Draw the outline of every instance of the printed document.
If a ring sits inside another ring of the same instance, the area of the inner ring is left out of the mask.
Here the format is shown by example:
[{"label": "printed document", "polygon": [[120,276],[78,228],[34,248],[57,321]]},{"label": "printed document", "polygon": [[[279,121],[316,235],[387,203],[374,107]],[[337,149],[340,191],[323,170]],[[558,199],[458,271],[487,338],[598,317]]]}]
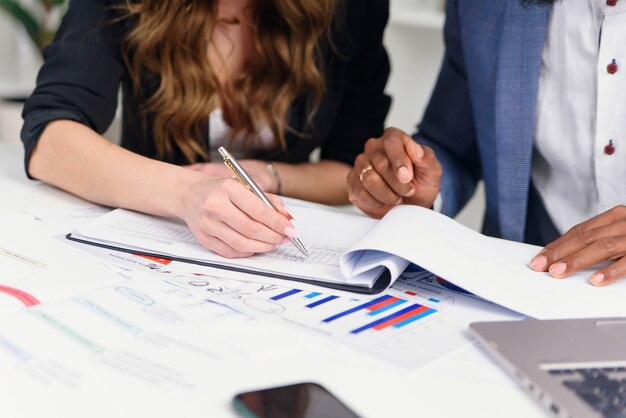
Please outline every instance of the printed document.
[{"label": "printed document", "polygon": [[439,213],[415,206],[398,206],[379,221],[360,216],[289,203],[301,224],[296,224],[301,239],[311,254],[309,258],[301,256],[293,246],[285,245],[272,252],[244,259],[233,260],[222,258],[202,247],[183,223],[118,209],[80,228],[72,235],[84,240],[183,258],[213,262],[217,265],[243,267],[261,272],[278,272],[285,275],[325,282],[343,283],[367,287],[372,285],[386,268],[394,281],[410,263],[414,263],[472,293],[525,315],[541,319],[558,318],[626,316],[626,280],[603,288],[595,287],[589,284],[589,278],[594,270],[583,271],[567,279],[557,280],[545,273],[534,272],[528,266],[530,259],[539,251],[539,247],[491,238],[476,232]]}]

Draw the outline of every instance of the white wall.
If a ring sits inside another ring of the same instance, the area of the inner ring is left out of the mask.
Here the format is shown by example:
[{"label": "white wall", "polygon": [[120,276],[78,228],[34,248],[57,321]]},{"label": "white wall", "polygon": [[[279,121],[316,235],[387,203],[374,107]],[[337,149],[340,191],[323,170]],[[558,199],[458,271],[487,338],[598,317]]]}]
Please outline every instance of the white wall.
[{"label": "white wall", "polygon": [[[21,26],[7,16],[4,12],[0,12],[0,101],[3,97],[16,96],[27,96],[33,89],[37,72],[41,62],[41,57]],[[21,127],[21,104],[0,103],[0,141],[11,142],[19,142],[19,131]]]},{"label": "white wall", "polygon": [[30,41],[22,27],[4,13],[0,11],[0,96],[23,94],[24,91],[30,91],[34,86],[36,74],[41,61],[39,53]]}]

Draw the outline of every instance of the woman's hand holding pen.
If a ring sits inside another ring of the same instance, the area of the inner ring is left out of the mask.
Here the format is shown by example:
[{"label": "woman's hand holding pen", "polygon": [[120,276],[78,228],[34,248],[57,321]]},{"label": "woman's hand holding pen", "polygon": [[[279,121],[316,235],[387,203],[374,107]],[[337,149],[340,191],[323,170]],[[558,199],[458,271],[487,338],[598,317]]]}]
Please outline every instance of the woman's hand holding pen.
[{"label": "woman's hand holding pen", "polygon": [[229,177],[219,178],[203,175],[197,177],[183,192],[181,215],[196,237],[204,246],[222,256],[230,258],[245,257],[270,251],[283,244],[287,238],[294,238],[297,234],[291,222],[293,218],[278,196],[267,195],[277,210],[268,207],[265,203],[244,187],[235,179]]},{"label": "woman's hand holding pen", "polygon": [[438,194],[442,169],[432,150],[425,146],[417,144],[413,139],[398,129],[388,128],[381,138],[369,139],[365,146],[364,152],[357,157],[353,168],[348,175],[349,200],[364,212],[371,216],[380,218],[394,207],[400,204],[411,204],[431,208]]}]

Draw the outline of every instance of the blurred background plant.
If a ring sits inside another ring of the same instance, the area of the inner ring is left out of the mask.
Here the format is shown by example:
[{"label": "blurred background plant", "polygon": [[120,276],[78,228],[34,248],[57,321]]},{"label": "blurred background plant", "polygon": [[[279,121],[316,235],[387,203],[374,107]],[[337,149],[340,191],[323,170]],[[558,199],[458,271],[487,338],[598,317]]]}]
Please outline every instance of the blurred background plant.
[{"label": "blurred background plant", "polygon": [[23,27],[36,48],[40,51],[53,40],[55,34],[58,27],[59,18],[65,11],[67,0],[34,0],[28,3],[22,2],[18,0],[0,0],[0,10],[2,10],[18,22]]}]

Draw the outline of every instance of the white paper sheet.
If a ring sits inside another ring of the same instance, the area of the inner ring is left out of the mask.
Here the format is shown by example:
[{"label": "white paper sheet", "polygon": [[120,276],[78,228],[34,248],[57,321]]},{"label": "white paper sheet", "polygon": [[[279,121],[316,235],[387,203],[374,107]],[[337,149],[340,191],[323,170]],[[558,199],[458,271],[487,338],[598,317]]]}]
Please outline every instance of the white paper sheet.
[{"label": "white paper sheet", "polygon": [[[526,315],[541,319],[626,316],[626,279],[606,287],[596,287],[589,284],[589,278],[595,270],[589,269],[578,273],[567,279],[554,279],[546,273],[535,272],[529,268],[530,259],[542,248],[534,246],[487,237],[472,230],[445,216],[430,210],[413,206],[401,206],[394,209],[351,249],[355,251],[364,250],[382,251],[404,258],[434,273],[479,296]],[[349,252],[346,257],[355,256]]]},{"label": "white paper sheet", "polygon": [[257,282],[252,277],[247,280],[219,277],[220,271],[214,271],[212,275],[169,273],[154,273],[155,277],[177,284],[183,289],[207,300],[231,308],[250,317],[288,326],[294,330],[303,330],[312,336],[317,336],[331,343],[338,343],[369,354],[378,359],[397,366],[404,372],[412,370],[461,346],[468,344],[466,331],[470,322],[521,318],[518,314],[463,292],[456,291],[437,282],[432,274],[412,265],[392,287],[382,294],[363,299],[356,295],[340,295],[329,289],[318,289],[314,291]]},{"label": "white paper sheet", "polygon": [[48,236],[40,229],[37,221],[27,220],[20,216],[16,217],[5,216],[0,219],[0,277],[0,314],[10,313],[31,306],[69,296],[88,290],[106,286],[120,279],[96,259],[70,247]]}]

